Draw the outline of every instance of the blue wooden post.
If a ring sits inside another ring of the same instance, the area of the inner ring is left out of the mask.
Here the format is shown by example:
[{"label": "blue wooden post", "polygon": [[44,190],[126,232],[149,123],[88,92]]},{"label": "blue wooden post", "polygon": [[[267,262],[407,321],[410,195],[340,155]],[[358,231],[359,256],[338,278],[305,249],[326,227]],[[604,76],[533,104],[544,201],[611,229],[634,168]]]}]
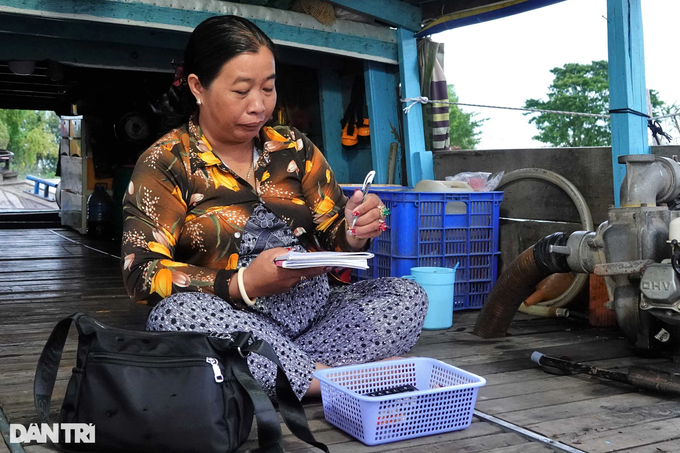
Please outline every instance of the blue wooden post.
[{"label": "blue wooden post", "polygon": [[[392,66],[367,60],[364,65],[364,74],[368,112],[370,123],[370,136],[373,168],[376,172],[375,182],[384,185],[387,181],[387,171],[390,143],[395,142],[399,143],[399,118],[400,106],[397,101],[398,79],[396,72],[391,70]],[[400,185],[401,181],[399,170],[401,166],[397,164],[397,174],[395,178],[395,183]]]},{"label": "blue wooden post", "polygon": [[[610,109],[630,109],[647,115],[647,107],[641,0],[607,0],[609,72],[610,98]],[[618,156],[630,154],[647,154],[651,152],[648,142],[647,119],[633,113],[613,113],[611,117],[612,143],[612,158],[614,181],[614,193],[616,206],[620,205],[620,187],[625,175],[625,166],[618,163]]]},{"label": "blue wooden post", "polygon": [[[403,114],[404,128],[404,137],[406,157],[408,185],[412,186],[422,179],[434,179],[432,153],[425,150],[425,145],[421,103],[412,107],[408,114]],[[415,98],[420,96],[420,88],[417,53],[417,44],[412,32],[399,28],[397,32],[402,99],[409,98]],[[405,106],[402,102],[401,109]]]},{"label": "blue wooden post", "polygon": [[344,111],[341,86],[339,74],[335,69],[328,67],[322,67],[318,73],[320,96],[321,116],[324,153],[329,164],[333,170],[337,181],[341,183],[346,183],[350,181],[350,174],[349,163],[343,156],[341,141],[341,132],[340,124]]}]

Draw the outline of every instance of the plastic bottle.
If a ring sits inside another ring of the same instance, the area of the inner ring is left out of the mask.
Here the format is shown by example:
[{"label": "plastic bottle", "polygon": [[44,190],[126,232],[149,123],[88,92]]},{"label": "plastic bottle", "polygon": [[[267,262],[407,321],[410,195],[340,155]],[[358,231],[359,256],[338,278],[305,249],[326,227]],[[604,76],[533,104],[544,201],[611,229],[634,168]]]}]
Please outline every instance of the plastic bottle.
[{"label": "plastic bottle", "polygon": [[88,235],[99,238],[110,238],[112,233],[113,211],[113,202],[106,190],[107,185],[104,183],[99,183],[95,185],[94,192],[89,196],[87,204],[87,219]]}]

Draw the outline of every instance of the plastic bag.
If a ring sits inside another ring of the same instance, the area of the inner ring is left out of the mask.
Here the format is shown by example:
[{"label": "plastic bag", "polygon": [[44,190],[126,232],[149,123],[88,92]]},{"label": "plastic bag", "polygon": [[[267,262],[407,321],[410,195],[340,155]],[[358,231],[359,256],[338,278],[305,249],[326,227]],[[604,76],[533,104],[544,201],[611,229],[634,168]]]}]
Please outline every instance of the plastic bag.
[{"label": "plastic bag", "polygon": [[483,172],[466,172],[460,173],[454,176],[448,176],[444,179],[447,181],[461,181],[466,183],[471,186],[474,191],[479,192],[484,192],[493,191],[500,183],[504,174],[504,170],[490,178],[493,173]]}]

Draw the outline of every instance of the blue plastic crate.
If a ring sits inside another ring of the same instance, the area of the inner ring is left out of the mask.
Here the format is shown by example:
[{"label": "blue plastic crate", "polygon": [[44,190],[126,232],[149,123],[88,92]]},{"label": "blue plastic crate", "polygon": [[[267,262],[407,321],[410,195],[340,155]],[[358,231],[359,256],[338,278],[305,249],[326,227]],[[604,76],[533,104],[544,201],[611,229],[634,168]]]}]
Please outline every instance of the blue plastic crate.
[{"label": "blue plastic crate", "polygon": [[[354,275],[360,280],[392,276],[400,277],[409,274],[412,267],[420,266],[453,267],[459,262],[454,289],[454,310],[481,308],[497,277],[498,256],[499,212],[504,192],[458,192],[436,193],[414,192],[407,188],[372,188],[392,214],[386,218],[387,230],[374,240],[370,251],[376,256],[369,263],[370,269],[357,271]],[[351,196],[356,187],[343,187],[346,196]]]}]

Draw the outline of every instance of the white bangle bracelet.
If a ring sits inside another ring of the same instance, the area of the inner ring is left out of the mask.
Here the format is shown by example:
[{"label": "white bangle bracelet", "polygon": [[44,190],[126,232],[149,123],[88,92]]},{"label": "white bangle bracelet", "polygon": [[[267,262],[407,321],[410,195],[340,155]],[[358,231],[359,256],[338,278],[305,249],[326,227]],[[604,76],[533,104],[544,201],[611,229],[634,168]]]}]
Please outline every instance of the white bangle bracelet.
[{"label": "white bangle bracelet", "polygon": [[245,290],[243,279],[243,274],[245,271],[245,267],[238,268],[237,279],[237,283],[240,294],[243,301],[249,306],[253,306],[258,299],[251,300],[248,296]]}]

